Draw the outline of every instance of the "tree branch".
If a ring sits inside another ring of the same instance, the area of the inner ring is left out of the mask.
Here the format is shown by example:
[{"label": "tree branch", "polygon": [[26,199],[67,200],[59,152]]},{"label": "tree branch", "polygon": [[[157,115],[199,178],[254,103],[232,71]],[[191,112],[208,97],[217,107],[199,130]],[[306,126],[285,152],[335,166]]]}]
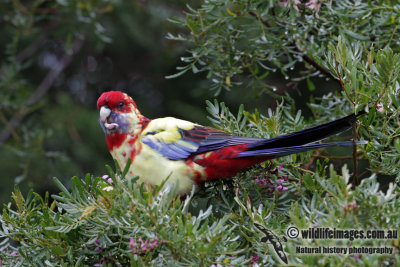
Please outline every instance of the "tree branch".
[{"label": "tree branch", "polygon": [[16,56],[16,61],[20,63],[31,57],[43,44],[53,30],[57,27],[59,23],[53,21],[48,25],[40,36],[33,42]]},{"label": "tree branch", "polygon": [[330,73],[329,69],[328,69],[320,65],[313,59],[307,55],[306,56],[305,52],[301,50],[301,49],[297,47],[297,44],[295,44],[297,51],[301,53],[304,53],[302,56],[303,60],[310,64],[311,65],[316,69],[320,71],[326,75],[331,79],[334,81],[340,82]]},{"label": "tree branch", "polygon": [[309,161],[309,163],[308,161],[305,165],[304,163],[304,169],[309,169],[310,167],[313,163],[315,159],[315,158],[319,156],[321,152],[320,150],[315,150],[317,151],[314,151]]},{"label": "tree branch", "polygon": [[[337,80],[331,73],[328,69],[320,65],[313,59],[310,56],[306,55],[304,51],[298,47],[297,43],[293,41],[292,45],[296,48],[296,51],[302,54],[302,56],[303,60],[311,65],[316,69],[323,73],[330,78],[335,81],[337,81]],[[264,25],[269,28],[271,28],[271,24],[267,21],[262,18],[254,11],[249,11],[249,14],[254,17],[255,17]]]},{"label": "tree branch", "polygon": [[346,89],[341,75],[339,71],[339,64],[336,57],[336,53],[334,53],[334,57],[336,70],[338,78],[339,78],[339,82],[347,97],[353,105],[354,106],[355,106],[355,102],[352,99],[348,93]]},{"label": "tree branch", "polygon": [[267,27],[270,28],[271,26],[271,24],[270,23],[266,21],[262,18],[254,11],[249,11],[249,14],[255,17],[263,24]]},{"label": "tree branch", "polygon": [[11,134],[11,130],[15,130],[21,123],[24,117],[27,113],[27,107],[32,105],[38,102],[43,96],[52,86],[56,79],[65,68],[70,64],[73,57],[81,48],[81,47],[85,39],[78,39],[72,44],[72,48],[70,52],[66,52],[59,61],[48,73],[30,97],[26,99],[22,107],[16,114],[8,123],[8,127],[0,132],[0,145],[7,141]]},{"label": "tree branch", "polygon": [[[359,183],[358,178],[357,171],[358,173],[357,150],[357,146],[354,142],[353,149],[353,185],[354,187],[358,186]],[[352,127],[353,133],[353,141],[355,142],[357,139],[357,130],[356,123],[353,123]]]}]

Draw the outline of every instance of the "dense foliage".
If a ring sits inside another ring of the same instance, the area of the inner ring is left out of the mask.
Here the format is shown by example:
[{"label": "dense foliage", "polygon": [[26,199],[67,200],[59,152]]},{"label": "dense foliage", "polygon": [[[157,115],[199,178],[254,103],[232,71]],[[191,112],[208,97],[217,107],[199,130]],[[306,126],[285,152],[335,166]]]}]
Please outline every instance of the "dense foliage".
[{"label": "dense foliage", "polygon": [[[271,242],[265,242],[263,228],[272,231],[281,242],[289,264],[391,266],[400,263],[399,239],[357,239],[353,240],[285,239],[287,227],[294,226],[303,229],[322,227],[341,229],[400,229],[400,119],[400,47],[399,43],[400,5],[395,1],[214,1],[208,0],[197,8],[187,7],[186,15],[168,13],[173,26],[167,37],[188,50],[177,73],[166,77],[184,79],[190,70],[194,73],[205,72],[213,94],[225,96],[266,94],[277,101],[273,108],[252,111],[242,106],[234,113],[222,101],[207,101],[207,110],[214,127],[236,135],[268,138],[302,129],[362,110],[367,112],[343,139],[368,140],[368,145],[345,149],[335,148],[292,155],[263,163],[230,179],[202,184],[190,196],[180,197],[169,184],[152,189],[136,183],[136,179],[127,179],[117,166],[114,171],[108,166],[109,176],[87,175],[81,179],[75,176],[66,188],[58,179],[53,179],[61,193],[42,196],[32,191],[25,197],[16,187],[12,195],[12,202],[5,206],[0,217],[0,265],[23,265],[104,266],[181,265],[202,266],[273,265],[285,263]],[[15,38],[7,45],[8,61],[2,62],[0,86],[4,89],[0,120],[8,122],[8,134],[14,138],[7,145],[17,156],[35,158],[29,145],[40,144],[47,135],[33,134],[29,131],[47,123],[38,117],[22,128],[12,127],[12,121],[40,109],[40,95],[26,99],[35,83],[34,76],[24,80],[24,68],[33,72],[29,60],[18,61],[16,54],[20,38],[14,28],[29,29],[32,24],[54,20],[52,12],[41,14],[43,2],[38,1],[29,18],[22,5],[7,6],[16,13],[10,13],[2,20],[15,26],[9,30]],[[107,26],[102,26],[102,14],[116,10],[129,17],[122,3],[105,1],[67,3],[59,0],[46,7],[56,11],[57,17],[71,27],[82,24],[88,26],[70,29],[66,26],[64,53],[59,62],[69,63],[70,56],[82,47],[81,38],[98,38],[99,51],[104,51],[104,43],[113,40],[107,34]],[[390,254],[299,254],[295,249],[300,246],[317,247],[387,247],[395,250]],[[308,118],[297,107],[306,102],[312,116]],[[51,65],[49,74],[64,70]],[[75,75],[90,75],[80,67]],[[71,105],[69,98],[61,95],[59,102],[64,98],[67,107]],[[329,82],[330,89],[319,89]],[[96,82],[103,81],[99,72]],[[77,113],[84,116],[85,112],[77,109]],[[277,83],[280,77],[286,85]],[[146,11],[157,10],[153,5]]]},{"label": "dense foliage", "polygon": [[[172,20],[177,23],[188,28],[191,32],[185,36],[180,35],[168,37],[193,44],[193,48],[189,51],[191,56],[181,58],[186,65],[178,68],[177,76],[190,69],[194,72],[205,71],[212,84],[211,88],[217,93],[224,89],[240,88],[247,87],[264,92],[274,93],[278,89],[269,84],[268,77],[270,73],[279,69],[286,79],[292,79],[293,83],[306,78],[310,92],[317,88],[309,78],[318,74],[338,81],[338,89],[318,99],[311,97],[309,107],[317,121],[327,121],[335,117],[364,109],[369,112],[367,119],[362,117],[361,138],[371,141],[364,153],[364,157],[369,160],[371,170],[388,175],[400,174],[399,165],[399,119],[400,71],[399,36],[398,27],[400,19],[397,13],[400,6],[394,1],[337,1],[333,3],[326,1],[308,1],[304,3],[296,1],[208,1],[200,9],[191,9],[184,20]],[[279,124],[268,125],[263,134],[268,136],[268,130],[275,135],[279,134],[286,121],[278,116]],[[257,119],[253,123],[257,129],[265,124],[257,112],[249,116]],[[304,62],[303,70],[298,74],[292,71],[298,62]],[[291,96],[286,94],[286,103],[292,103]],[[235,128],[236,133],[242,133],[239,128]],[[254,132],[250,127],[247,132]]]},{"label": "dense foliage", "polygon": [[[180,1],[151,1],[151,3],[136,1],[25,1],[0,1],[0,159],[1,184],[0,189],[0,203],[7,203],[15,182],[25,194],[32,188],[42,193],[48,190],[57,191],[51,177],[56,176],[66,184],[73,175],[83,175],[88,172],[101,176],[106,171],[104,165],[111,159],[104,141],[104,135],[99,127],[96,101],[101,92],[108,90],[123,90],[129,93],[140,106],[142,113],[151,118],[168,115],[180,117],[187,114],[186,118],[201,123],[207,123],[206,114],[203,103],[210,91],[198,90],[201,79],[189,76],[171,81],[163,79],[165,75],[172,73],[185,46],[165,39],[166,32],[174,30],[175,25],[166,22],[168,18],[180,13],[184,7]],[[185,110],[192,105],[190,114]]]}]

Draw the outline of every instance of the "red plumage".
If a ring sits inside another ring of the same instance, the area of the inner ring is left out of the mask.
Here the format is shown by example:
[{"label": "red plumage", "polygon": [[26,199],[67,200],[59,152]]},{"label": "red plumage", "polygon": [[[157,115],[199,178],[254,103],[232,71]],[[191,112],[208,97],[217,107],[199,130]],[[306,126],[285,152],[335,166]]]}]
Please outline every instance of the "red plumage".
[{"label": "red plumage", "polygon": [[[135,109],[137,109],[137,107],[134,101],[129,96],[125,95],[125,96],[120,93],[122,92],[116,91],[109,91],[109,92],[102,94],[99,98],[97,102],[97,107],[99,110],[101,106],[107,106],[112,110],[118,110],[125,113],[132,112],[131,106],[128,104],[132,104]],[[121,108],[119,108],[118,105],[122,100],[126,104]]]},{"label": "red plumage", "polygon": [[109,151],[111,151],[116,147],[120,147],[124,141],[127,137],[127,134],[123,133],[114,132],[116,133],[112,133],[106,137],[106,143]]},{"label": "red plumage", "polygon": [[217,179],[223,177],[230,177],[238,172],[248,168],[255,164],[262,162],[271,158],[272,157],[267,156],[261,157],[257,157],[237,158],[239,153],[247,150],[248,144],[244,144],[242,145],[238,145],[226,147],[217,150],[209,153],[203,153],[198,155],[194,157],[193,161],[197,164],[204,167],[207,175],[207,180],[212,180]]}]

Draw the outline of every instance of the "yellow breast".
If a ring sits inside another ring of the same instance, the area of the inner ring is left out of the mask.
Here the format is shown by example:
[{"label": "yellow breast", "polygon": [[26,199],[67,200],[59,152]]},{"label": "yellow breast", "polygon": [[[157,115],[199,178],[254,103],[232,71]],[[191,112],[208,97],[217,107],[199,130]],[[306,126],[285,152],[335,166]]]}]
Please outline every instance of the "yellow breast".
[{"label": "yellow breast", "polygon": [[190,192],[195,178],[205,177],[205,173],[202,167],[192,162],[189,164],[184,160],[171,160],[163,156],[158,152],[154,150],[147,145],[141,142],[141,138],[147,133],[155,131],[163,131],[164,136],[162,141],[166,143],[171,143],[179,140],[180,136],[177,130],[177,126],[182,129],[190,129],[194,126],[188,122],[170,118],[164,118],[151,121],[144,131],[135,135],[128,136],[120,147],[114,149],[111,153],[114,159],[116,159],[122,170],[130,157],[132,162],[128,172],[127,178],[139,177],[138,183],[144,182],[151,185],[160,185],[164,180],[168,178],[168,183],[176,184],[179,194]]}]

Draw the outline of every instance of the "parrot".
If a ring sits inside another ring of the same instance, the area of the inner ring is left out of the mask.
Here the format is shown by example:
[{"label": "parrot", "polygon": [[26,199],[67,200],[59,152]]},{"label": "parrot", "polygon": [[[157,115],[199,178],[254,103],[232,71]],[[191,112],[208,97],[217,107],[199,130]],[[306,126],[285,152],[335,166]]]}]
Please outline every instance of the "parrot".
[{"label": "parrot", "polygon": [[149,119],[141,114],[135,102],[128,94],[118,91],[109,91],[101,94],[97,102],[100,118],[100,125],[106,136],[106,142],[109,152],[122,169],[130,160],[130,165],[126,177],[139,177],[138,181],[152,186],[159,185],[167,178],[168,183],[174,183],[179,194],[183,195],[189,193],[194,185],[204,182],[222,178],[230,178],[235,174],[254,165],[274,158],[311,150],[333,146],[347,146],[368,143],[364,141],[351,141],[324,143],[314,143],[330,136],[350,129],[359,116],[366,112],[350,115],[324,124],[299,131],[267,139],[236,136],[191,122],[171,117]]}]

